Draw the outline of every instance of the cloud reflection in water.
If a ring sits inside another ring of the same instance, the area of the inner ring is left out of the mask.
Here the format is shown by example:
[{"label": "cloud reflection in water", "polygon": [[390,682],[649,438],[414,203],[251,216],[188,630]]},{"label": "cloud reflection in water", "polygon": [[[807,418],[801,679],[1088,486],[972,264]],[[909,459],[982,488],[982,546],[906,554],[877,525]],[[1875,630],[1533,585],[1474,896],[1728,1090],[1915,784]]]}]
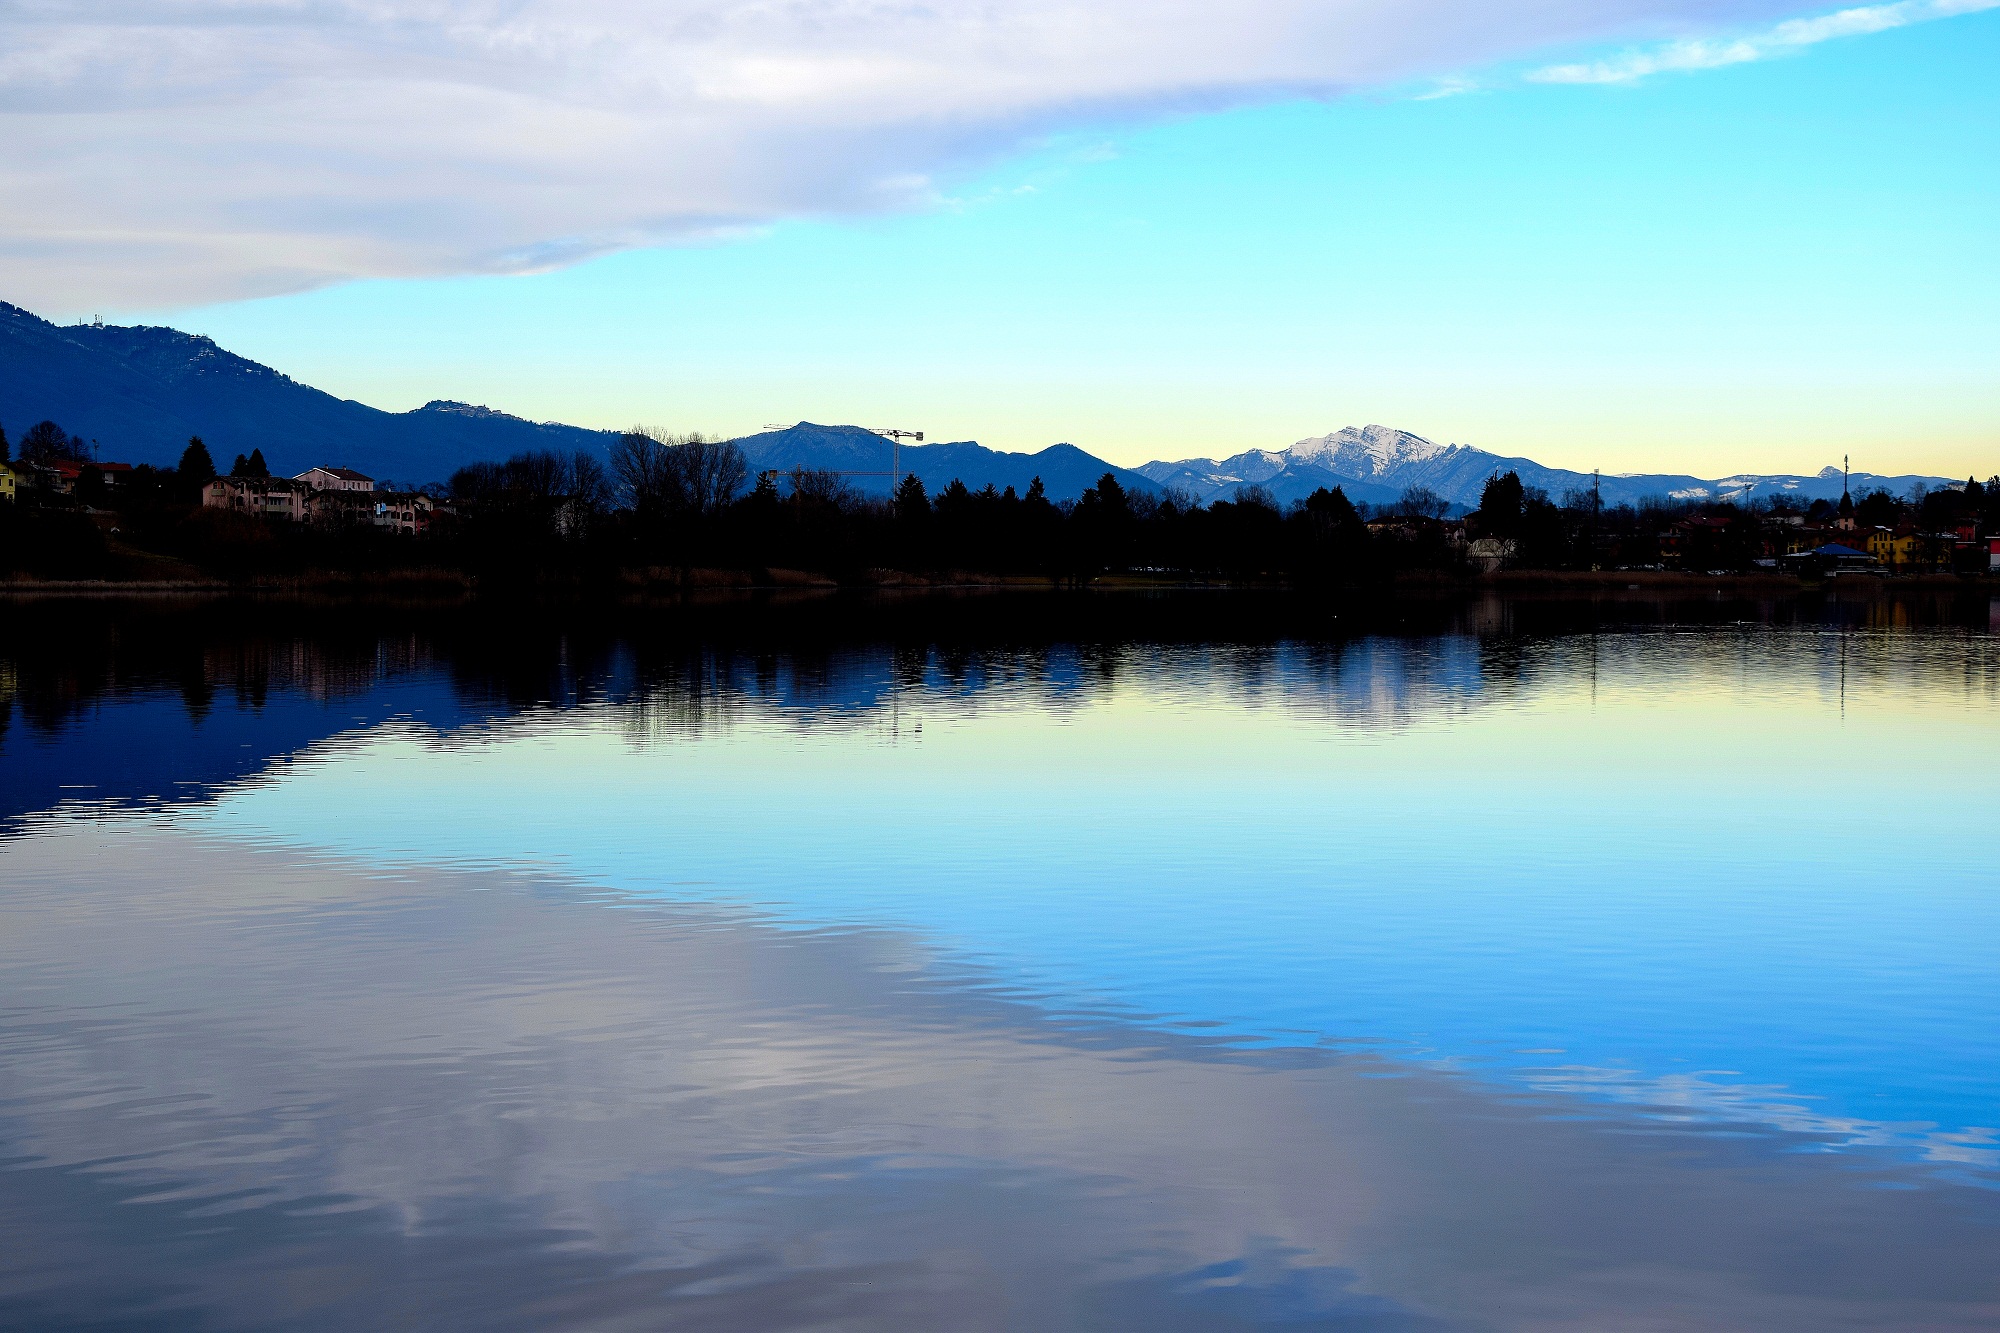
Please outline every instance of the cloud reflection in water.
[{"label": "cloud reflection in water", "polygon": [[74,827],[10,846],[3,1101],[7,1156],[0,1308],[10,1323],[57,1327],[121,1321],[192,1327],[591,1327],[1222,1328],[1286,1322],[1311,1327],[1983,1327],[2000,1307],[1990,1250],[1996,1195],[1795,1152],[1809,1137],[1561,1115],[1562,1098],[1495,1097],[1468,1080],[1359,1056],[1235,1047],[1116,1023],[1068,1020],[994,993],[911,935],[881,930],[780,930],[738,912],[637,903],[517,875],[403,872],[132,825]]}]

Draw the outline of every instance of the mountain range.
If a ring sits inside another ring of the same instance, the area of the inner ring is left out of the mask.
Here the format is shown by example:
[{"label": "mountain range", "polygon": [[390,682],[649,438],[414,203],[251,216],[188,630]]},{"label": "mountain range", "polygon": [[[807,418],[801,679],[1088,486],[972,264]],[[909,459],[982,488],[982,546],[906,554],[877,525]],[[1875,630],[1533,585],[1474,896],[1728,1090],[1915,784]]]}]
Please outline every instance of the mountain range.
[{"label": "mountain range", "polygon": [[290,475],[320,463],[351,467],[381,479],[420,482],[443,478],[467,462],[539,448],[604,452],[616,434],[553,423],[536,423],[468,404],[438,400],[406,413],[387,412],[301,384],[280,372],[222,349],[210,339],[164,327],[54,324],[0,301],[0,419],[14,439],[38,420],[53,420],[74,435],[97,442],[103,459],[162,465],[175,463],[191,436],[199,434],[224,469],[235,454],[261,448],[274,471]]},{"label": "mountain range", "polygon": [[[339,465],[402,482],[439,481],[464,464],[532,449],[607,451],[617,432],[527,420],[482,406],[441,399],[397,414],[325,393],[195,335],[164,327],[54,324],[0,301],[0,421],[15,434],[46,418],[97,444],[105,460],[172,464],[193,434],[202,436],[219,463],[259,447],[274,470],[287,475],[317,464]],[[1459,513],[1476,505],[1486,479],[1508,469],[1555,498],[1596,485],[1606,505],[1658,497],[1743,500],[1771,495],[1838,499],[1844,474],[1831,466],[1812,476],[1744,474],[1712,480],[1681,474],[1590,475],[1457,444],[1441,445],[1402,430],[1373,424],[1297,441],[1286,448],[1118,467],[1068,443],[1032,453],[1002,452],[969,441],[903,446],[899,466],[918,475],[933,494],[955,478],[976,489],[988,484],[1023,491],[1039,475],[1051,499],[1074,498],[1108,471],[1130,490],[1187,492],[1207,503],[1255,485],[1282,504],[1339,485],[1355,502],[1390,505],[1411,487],[1428,487]],[[892,485],[890,442],[863,427],[801,423],[739,439],[753,472],[809,467],[843,471],[863,493],[886,494]],[[1952,478],[1854,473],[1849,482],[1856,493],[1880,486],[1902,494],[1915,485],[1954,486]]]},{"label": "mountain range", "polygon": [[1558,500],[1571,491],[1597,490],[1604,504],[1636,503],[1653,498],[1744,501],[1779,494],[1804,499],[1838,499],[1845,483],[1857,494],[1879,487],[1903,494],[1919,483],[1935,488],[1959,484],[1950,479],[1916,475],[1886,476],[1857,471],[1844,481],[1841,468],[1830,466],[1811,476],[1792,474],[1741,474],[1716,480],[1681,474],[1592,474],[1544,466],[1528,458],[1500,455],[1464,445],[1441,445],[1408,432],[1376,424],[1300,440],[1283,450],[1250,450],[1222,460],[1196,459],[1146,464],[1135,470],[1164,487],[1188,491],[1205,501],[1231,496],[1245,486],[1260,486],[1281,503],[1304,497],[1320,486],[1342,485],[1350,499],[1376,504],[1394,503],[1407,488],[1427,487],[1460,511],[1476,507],[1486,480],[1497,473],[1516,472],[1526,487],[1539,488]]},{"label": "mountain range", "polygon": [[[1004,452],[966,441],[902,446],[896,464],[902,474],[916,474],[932,495],[956,478],[975,490],[990,483],[1000,490],[1012,485],[1022,495],[1039,476],[1050,499],[1074,498],[1110,472],[1126,488],[1158,493],[1162,488],[1139,471],[1115,466],[1067,442],[1032,453]],[[752,470],[788,471],[796,466],[844,471],[850,484],[867,494],[886,495],[893,487],[891,442],[866,428],[801,423],[738,439]]]}]

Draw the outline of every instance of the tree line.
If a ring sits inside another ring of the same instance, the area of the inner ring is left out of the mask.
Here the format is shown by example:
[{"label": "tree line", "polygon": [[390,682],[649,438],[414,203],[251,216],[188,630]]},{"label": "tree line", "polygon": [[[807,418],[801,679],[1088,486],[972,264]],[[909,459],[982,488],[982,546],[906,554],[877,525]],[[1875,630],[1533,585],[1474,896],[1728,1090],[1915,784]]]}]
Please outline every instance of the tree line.
[{"label": "tree line", "polygon": [[[461,468],[447,482],[422,487],[442,508],[429,534],[413,539],[351,521],[339,528],[281,523],[200,506],[200,489],[218,470],[202,440],[191,439],[176,468],[137,467],[112,490],[80,481],[60,540],[64,504],[54,502],[36,541],[23,541],[18,513],[0,533],[0,566],[81,576],[119,549],[138,549],[232,578],[331,569],[449,568],[500,581],[614,579],[633,570],[686,583],[699,570],[812,572],[842,581],[878,582],[888,575],[1037,577],[1078,583],[1110,574],[1279,581],[1302,585],[1363,585],[1417,573],[1449,578],[1466,571],[1464,539],[1504,541],[1516,566],[1554,570],[1646,566],[1663,561],[1663,535],[1687,518],[1703,515],[1701,568],[1748,567],[1764,520],[1793,508],[1810,519],[1834,515],[1826,501],[1798,507],[1783,497],[1745,505],[1661,501],[1605,506],[1587,491],[1553,499],[1508,472],[1489,479],[1479,505],[1455,532],[1448,501],[1420,487],[1378,508],[1354,502],[1336,485],[1284,506],[1254,485],[1205,504],[1187,493],[1128,490],[1110,472],[1076,498],[1051,499],[1038,477],[1023,491],[953,481],[932,494],[914,473],[900,478],[889,496],[863,494],[841,473],[807,468],[754,474],[736,443],[636,428],[623,434],[605,456],[534,450]],[[1900,498],[1874,491],[1848,503],[1859,523],[1979,521],[2000,530],[2000,480]],[[30,430],[39,451],[80,444],[49,422]],[[268,475],[260,450],[234,459],[231,475]]]}]

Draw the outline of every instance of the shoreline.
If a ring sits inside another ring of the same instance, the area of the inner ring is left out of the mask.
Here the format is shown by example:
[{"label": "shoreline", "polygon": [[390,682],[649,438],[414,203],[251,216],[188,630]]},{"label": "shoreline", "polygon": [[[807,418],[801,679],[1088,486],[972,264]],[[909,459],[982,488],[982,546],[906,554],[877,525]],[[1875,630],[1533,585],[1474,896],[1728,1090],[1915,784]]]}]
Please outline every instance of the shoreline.
[{"label": "shoreline", "polygon": [[1702,592],[1768,596],[1835,596],[1843,600],[1879,600],[1907,594],[2000,592],[2000,576],[1939,573],[1892,576],[1845,576],[1816,581],[1763,571],[1716,574],[1650,570],[1618,571],[1509,570],[1466,578],[1405,576],[1382,584],[1310,586],[1263,580],[1177,578],[1126,573],[1080,581],[1046,576],[986,576],[957,571],[925,576],[874,570],[868,580],[844,582],[810,571],[758,571],[692,569],[684,580],[657,570],[622,571],[614,580],[590,584],[519,584],[482,586],[476,577],[445,570],[412,571],[409,575],[308,575],[246,583],[217,579],[0,579],[0,601],[218,599],[263,602],[312,601],[417,603],[447,605],[500,602],[656,605],[754,600],[814,600],[838,596],[927,596],[942,593],[1253,593],[1261,596],[1409,598],[1506,593],[1630,594],[1679,595]]}]

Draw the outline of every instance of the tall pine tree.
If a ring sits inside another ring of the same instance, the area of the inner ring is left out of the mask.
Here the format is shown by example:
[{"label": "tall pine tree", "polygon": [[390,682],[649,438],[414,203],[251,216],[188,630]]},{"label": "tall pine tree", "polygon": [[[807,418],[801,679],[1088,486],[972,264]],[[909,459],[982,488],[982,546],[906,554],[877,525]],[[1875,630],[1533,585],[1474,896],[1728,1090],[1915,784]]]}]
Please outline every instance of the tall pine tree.
[{"label": "tall pine tree", "polygon": [[183,482],[197,486],[204,485],[216,476],[216,469],[212,458],[203,440],[198,435],[190,438],[176,469],[178,475]]}]

